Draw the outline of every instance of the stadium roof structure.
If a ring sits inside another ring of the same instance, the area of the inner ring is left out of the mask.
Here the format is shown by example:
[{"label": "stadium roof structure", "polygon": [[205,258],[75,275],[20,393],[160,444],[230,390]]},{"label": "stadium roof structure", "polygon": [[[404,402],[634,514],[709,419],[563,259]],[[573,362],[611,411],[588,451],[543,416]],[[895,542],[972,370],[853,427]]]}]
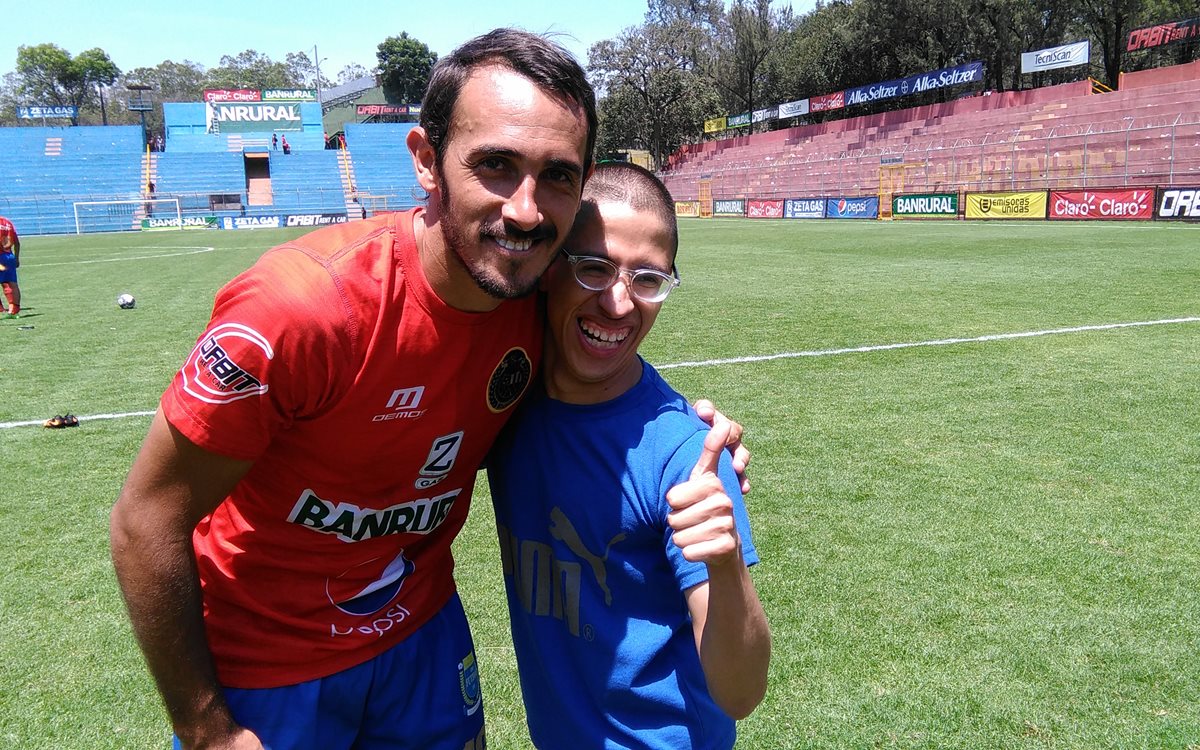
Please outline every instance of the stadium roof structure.
[{"label": "stadium roof structure", "polygon": [[365,76],[344,84],[323,90],[320,94],[320,101],[323,113],[327,113],[337,107],[353,102],[367,92],[379,85],[374,76]]}]

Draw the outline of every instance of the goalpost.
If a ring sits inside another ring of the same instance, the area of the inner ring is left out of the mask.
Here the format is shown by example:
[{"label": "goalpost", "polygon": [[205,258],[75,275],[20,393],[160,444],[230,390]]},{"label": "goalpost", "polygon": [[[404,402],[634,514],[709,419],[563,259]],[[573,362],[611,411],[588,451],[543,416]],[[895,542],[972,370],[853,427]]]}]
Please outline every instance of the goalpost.
[{"label": "goalpost", "polygon": [[183,229],[183,222],[178,199],[145,199],[133,200],[73,202],[76,233],[141,230],[144,219],[151,225],[146,228],[163,229]]}]

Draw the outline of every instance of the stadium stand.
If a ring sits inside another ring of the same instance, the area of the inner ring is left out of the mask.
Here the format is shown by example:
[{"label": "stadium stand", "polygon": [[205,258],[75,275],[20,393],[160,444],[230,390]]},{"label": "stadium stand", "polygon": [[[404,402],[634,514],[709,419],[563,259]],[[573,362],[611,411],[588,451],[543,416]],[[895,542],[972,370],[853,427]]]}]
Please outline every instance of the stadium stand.
[{"label": "stadium stand", "polygon": [[660,175],[677,200],[697,200],[701,181],[710,181],[713,196],[724,198],[770,198],[871,195],[902,191],[1006,190],[1157,185],[1200,181],[1200,67],[1182,71],[1165,68],[1124,75],[1119,91],[1094,95],[1090,81],[961,99],[955,101],[684,146],[669,158]]},{"label": "stadium stand", "polygon": [[417,205],[421,195],[405,144],[408,133],[416,124],[409,123],[348,124],[345,128],[346,145],[351,158],[356,194],[370,210],[401,210]]}]

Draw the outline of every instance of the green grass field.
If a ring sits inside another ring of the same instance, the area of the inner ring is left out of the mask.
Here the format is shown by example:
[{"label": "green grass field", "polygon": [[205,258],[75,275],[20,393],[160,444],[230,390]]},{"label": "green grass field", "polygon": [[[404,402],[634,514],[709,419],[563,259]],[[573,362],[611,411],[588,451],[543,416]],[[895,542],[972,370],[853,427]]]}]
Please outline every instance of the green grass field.
[{"label": "green grass field", "polygon": [[[681,287],[667,303],[642,353],[663,370],[682,393],[711,399],[746,425],[754,457],[749,507],[762,562],[754,574],[775,635],[770,690],[762,707],[739,726],[742,748],[1200,748],[1200,320],[1200,226],[1148,225],[688,221],[682,225]],[[264,230],[26,239],[20,273],[28,311],[18,320],[0,321],[0,562],[0,748],[167,748],[171,732],[126,620],[108,558],[107,516],[161,391],[194,343],[220,285],[289,233]],[[470,522],[457,543],[458,576],[479,649],[492,748],[527,748],[486,486],[479,486]],[[77,430],[16,426],[66,411],[85,418]],[[886,349],[882,346],[1066,329],[1077,331]],[[137,295],[137,309],[122,312],[113,301],[124,290]],[[1097,329],[1118,322],[1156,324]]]}]

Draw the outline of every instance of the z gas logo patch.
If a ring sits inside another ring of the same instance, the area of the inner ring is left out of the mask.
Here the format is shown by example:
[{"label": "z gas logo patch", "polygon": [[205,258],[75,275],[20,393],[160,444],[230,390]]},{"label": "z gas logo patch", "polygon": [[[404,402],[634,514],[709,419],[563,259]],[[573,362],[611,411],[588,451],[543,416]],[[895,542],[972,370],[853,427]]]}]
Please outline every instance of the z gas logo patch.
[{"label": "z gas logo patch", "polygon": [[494,369],[488,384],[486,397],[489,409],[494,413],[499,413],[508,409],[520,399],[531,380],[532,372],[532,363],[526,351],[518,346],[508,351]]},{"label": "z gas logo patch", "polygon": [[419,472],[419,477],[415,483],[416,489],[423,490],[438,484],[449,474],[455,464],[463,439],[464,431],[459,431],[451,434],[435,438],[432,444],[426,461]]},{"label": "z gas logo patch", "polygon": [[269,386],[253,373],[264,369],[265,361],[273,360],[273,350],[267,339],[252,328],[237,323],[225,323],[209,331],[193,350],[181,371],[184,391],[205,403],[221,404],[267,393]]}]

